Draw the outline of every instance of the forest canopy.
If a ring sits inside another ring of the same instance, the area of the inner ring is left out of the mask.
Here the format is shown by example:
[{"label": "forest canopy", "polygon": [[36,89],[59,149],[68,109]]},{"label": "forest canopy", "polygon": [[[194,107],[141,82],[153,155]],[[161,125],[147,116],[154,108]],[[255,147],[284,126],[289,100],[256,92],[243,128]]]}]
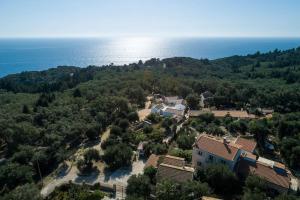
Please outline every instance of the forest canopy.
[{"label": "forest canopy", "polygon": [[[277,137],[279,148],[286,164],[295,169],[299,169],[300,149],[300,48],[283,51],[276,50],[266,53],[258,52],[252,55],[242,56],[235,56],[214,60],[177,57],[160,60],[154,58],[147,61],[121,66],[112,65],[99,67],[91,66],[86,68],[70,67],[65,66],[38,72],[23,72],[19,74],[10,75],[0,79],[0,158],[6,158],[5,162],[0,165],[0,191],[5,192],[13,191],[19,186],[39,181],[38,166],[43,176],[49,174],[61,162],[67,158],[82,141],[94,139],[110,125],[117,125],[121,128],[115,128],[113,136],[122,138],[120,146],[130,140],[130,132],[126,131],[129,122],[137,119],[136,110],[144,106],[147,95],[154,93],[158,93],[166,95],[178,95],[188,99],[190,105],[197,109],[195,104],[202,92],[209,91],[215,96],[209,104],[218,108],[243,109],[254,112],[262,108],[274,109],[276,113],[273,119],[265,123],[269,127],[262,133],[271,134]],[[178,142],[183,149],[192,143],[188,137],[179,137]],[[231,124],[232,130],[247,130],[247,124]],[[127,163],[128,158],[124,158],[110,167],[119,167],[120,163]],[[253,131],[260,130],[260,122],[251,125]],[[108,147],[108,152],[115,155],[115,149]],[[114,144],[112,140],[108,140],[107,145]],[[125,150],[131,155],[131,147]],[[106,160],[110,160],[109,155]]]}]

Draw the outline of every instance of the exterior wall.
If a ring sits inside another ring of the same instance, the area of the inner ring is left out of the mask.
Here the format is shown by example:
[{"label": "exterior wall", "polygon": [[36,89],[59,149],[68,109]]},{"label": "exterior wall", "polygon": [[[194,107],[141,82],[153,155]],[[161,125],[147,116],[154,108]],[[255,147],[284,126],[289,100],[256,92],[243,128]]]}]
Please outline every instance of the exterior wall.
[{"label": "exterior wall", "polygon": [[[240,155],[240,150],[237,154],[234,160],[233,161],[224,159],[224,158],[218,156],[202,150],[194,147],[193,149],[192,160],[193,165],[196,169],[196,167],[201,167],[205,168],[209,165],[211,164],[215,164],[219,163],[220,164],[224,164],[228,166],[232,171]],[[202,155],[199,155],[200,150],[202,153]]]}]

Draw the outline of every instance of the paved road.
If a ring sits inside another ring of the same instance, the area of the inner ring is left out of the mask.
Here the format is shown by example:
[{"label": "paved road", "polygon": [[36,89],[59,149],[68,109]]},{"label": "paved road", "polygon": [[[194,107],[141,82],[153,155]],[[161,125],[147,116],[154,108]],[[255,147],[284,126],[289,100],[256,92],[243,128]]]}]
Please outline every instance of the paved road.
[{"label": "paved road", "polygon": [[44,197],[48,196],[51,192],[53,192],[55,188],[67,183],[71,181],[78,184],[88,183],[89,184],[94,184],[100,182],[100,183],[111,184],[111,185],[115,184],[119,186],[124,186],[122,187],[126,188],[128,179],[131,175],[143,173],[143,169],[145,165],[145,161],[141,160],[140,160],[133,162],[133,163],[131,168],[124,168],[114,171],[116,172],[105,174],[100,174],[94,173],[88,176],[78,176],[77,172],[78,172],[77,168],[74,166],[69,170],[67,174],[63,172],[52,180],[52,181],[42,188],[41,193],[42,196]]}]

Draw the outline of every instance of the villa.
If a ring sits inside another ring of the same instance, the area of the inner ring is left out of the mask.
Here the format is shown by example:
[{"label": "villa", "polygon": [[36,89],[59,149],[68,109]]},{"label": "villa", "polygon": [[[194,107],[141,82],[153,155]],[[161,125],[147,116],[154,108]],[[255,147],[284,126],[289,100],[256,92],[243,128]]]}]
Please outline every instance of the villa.
[{"label": "villa", "polygon": [[160,115],[164,117],[177,117],[182,118],[184,117],[185,107],[186,109],[185,105],[181,104],[177,104],[173,106],[168,106],[162,103],[160,104],[154,105],[151,109],[151,113],[155,113]]},{"label": "villa", "polygon": [[249,175],[251,174],[256,175],[263,178],[267,183],[268,187],[281,193],[283,192],[287,192],[291,186],[291,173],[286,167],[286,166],[278,162],[273,161],[265,158],[259,157],[257,160],[256,157],[250,156],[246,154],[242,154],[236,168],[237,175],[241,178],[244,179]]},{"label": "villa", "polygon": [[206,168],[209,164],[222,164],[226,165],[233,171],[241,178],[246,178],[249,174],[254,174],[261,177],[266,180],[269,188],[281,192],[287,191],[291,185],[291,174],[289,170],[283,164],[255,155],[256,142],[251,140],[242,138],[240,137],[230,140],[226,138],[219,139],[213,136],[204,133],[199,136],[196,141],[193,147],[192,162],[194,167],[202,168]]},{"label": "villa", "polygon": [[196,141],[193,147],[192,161],[194,167],[198,167],[205,168],[209,165],[215,163],[220,163],[226,165],[232,170],[233,170],[241,154],[242,154],[241,145],[237,144],[231,142],[225,138],[221,140],[209,135],[205,134],[201,134],[196,140]]}]

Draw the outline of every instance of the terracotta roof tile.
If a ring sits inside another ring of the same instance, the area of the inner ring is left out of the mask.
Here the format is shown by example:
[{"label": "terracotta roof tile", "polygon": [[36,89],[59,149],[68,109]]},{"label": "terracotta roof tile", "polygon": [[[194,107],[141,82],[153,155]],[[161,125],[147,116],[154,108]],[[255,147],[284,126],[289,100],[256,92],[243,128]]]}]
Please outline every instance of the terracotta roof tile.
[{"label": "terracotta roof tile", "polygon": [[151,166],[155,168],[159,167],[156,165],[158,165],[158,161],[160,157],[160,156],[153,154],[151,154],[147,161],[145,165],[145,169],[146,168]]},{"label": "terracotta roof tile", "polygon": [[290,184],[290,178],[288,173],[279,173],[275,171],[272,167],[260,162],[250,162],[246,160],[242,159],[241,159],[238,164],[238,169],[237,167],[238,174],[249,175],[249,174],[253,174],[261,177],[265,179],[266,181],[271,183],[282,187],[288,189]]},{"label": "terracotta roof tile", "polygon": [[224,143],[223,140],[219,140],[215,138],[205,134],[203,134],[199,136],[196,142],[196,146],[200,149],[205,150],[203,151],[209,152],[213,154],[228,160],[234,160],[239,150],[239,148],[240,146],[235,144],[229,143]]},{"label": "terracotta roof tile", "polygon": [[157,175],[157,180],[160,181],[166,179],[178,182],[185,182],[193,179],[194,169],[190,167],[181,167],[165,164],[163,163],[159,165]]},{"label": "terracotta roof tile", "polygon": [[242,149],[249,152],[254,152],[255,148],[256,148],[257,144],[256,142],[251,140],[239,137],[238,137],[235,142],[235,144],[241,145],[241,149]]},{"label": "terracotta roof tile", "polygon": [[163,163],[166,164],[175,166],[182,167],[185,165],[185,161],[184,158],[177,157],[168,155],[167,154],[164,158]]}]

